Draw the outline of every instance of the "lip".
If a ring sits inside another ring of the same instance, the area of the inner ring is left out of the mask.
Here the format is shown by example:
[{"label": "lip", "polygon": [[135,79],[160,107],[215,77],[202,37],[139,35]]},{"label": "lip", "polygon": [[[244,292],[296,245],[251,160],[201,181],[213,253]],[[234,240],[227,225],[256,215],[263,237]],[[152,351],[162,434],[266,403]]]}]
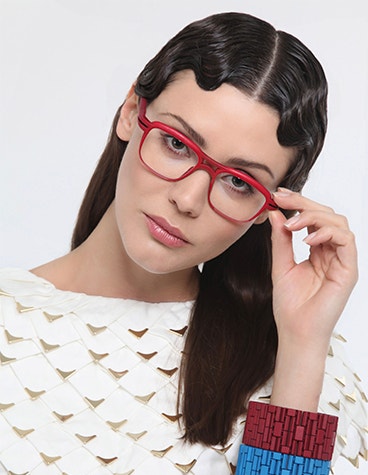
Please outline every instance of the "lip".
[{"label": "lip", "polygon": [[164,218],[152,215],[145,214],[146,219],[148,228],[151,234],[156,240],[169,247],[182,247],[190,243],[179,229],[170,225]]}]

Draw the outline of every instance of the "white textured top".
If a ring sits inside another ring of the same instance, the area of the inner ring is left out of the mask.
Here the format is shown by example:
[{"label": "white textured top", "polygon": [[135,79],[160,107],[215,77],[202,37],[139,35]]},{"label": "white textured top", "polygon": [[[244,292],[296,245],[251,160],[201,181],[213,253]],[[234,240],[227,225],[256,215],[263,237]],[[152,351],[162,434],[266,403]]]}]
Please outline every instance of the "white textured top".
[{"label": "white textured top", "polygon": [[[58,290],[50,283],[22,269],[3,269],[0,275],[0,474],[65,475],[177,475],[184,473],[195,475],[228,475],[234,473],[244,421],[237,421],[233,436],[224,447],[206,447],[200,444],[189,445],[182,442],[176,409],[178,370],[192,302],[152,303],[94,296]],[[367,414],[364,394],[360,388],[358,379],[345,364],[340,337],[335,336],[331,343],[320,410],[340,417],[339,430],[334,459],[341,453],[354,461],[359,452],[367,453]],[[271,394],[271,381],[253,399]]]}]

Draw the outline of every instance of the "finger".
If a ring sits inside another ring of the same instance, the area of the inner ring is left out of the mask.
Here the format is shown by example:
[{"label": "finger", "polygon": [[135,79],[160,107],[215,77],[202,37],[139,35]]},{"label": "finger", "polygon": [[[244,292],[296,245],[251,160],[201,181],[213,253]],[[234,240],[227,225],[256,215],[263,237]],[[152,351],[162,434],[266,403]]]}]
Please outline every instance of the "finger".
[{"label": "finger", "polygon": [[318,246],[328,244],[336,248],[341,248],[341,252],[346,253],[348,258],[355,258],[356,256],[355,236],[352,232],[347,230],[331,226],[325,226],[310,234],[302,240],[311,246]]},{"label": "finger", "polygon": [[303,211],[299,214],[289,219],[285,222],[285,226],[289,229],[293,231],[298,231],[302,229],[307,227],[308,229],[315,230],[323,226],[339,227],[340,228],[349,231],[349,225],[347,220],[345,216],[337,214],[333,212],[319,209],[318,210],[312,209],[314,210],[309,210]]},{"label": "finger", "polygon": [[273,198],[280,208],[290,210],[296,210],[300,212],[305,210],[312,209],[324,211],[333,212],[333,209],[303,196],[300,193],[294,192],[285,188],[278,188],[278,190],[273,193]]},{"label": "finger", "polygon": [[272,276],[274,280],[280,278],[292,269],[295,265],[292,243],[292,233],[284,226],[286,219],[280,211],[273,211],[269,213],[269,218],[272,228]]},{"label": "finger", "polygon": [[338,258],[343,265],[348,268],[352,268],[356,267],[357,259],[357,253],[354,234],[350,231],[343,229],[330,226],[325,226],[308,235],[303,241],[312,247],[329,244],[331,246],[335,247]]}]

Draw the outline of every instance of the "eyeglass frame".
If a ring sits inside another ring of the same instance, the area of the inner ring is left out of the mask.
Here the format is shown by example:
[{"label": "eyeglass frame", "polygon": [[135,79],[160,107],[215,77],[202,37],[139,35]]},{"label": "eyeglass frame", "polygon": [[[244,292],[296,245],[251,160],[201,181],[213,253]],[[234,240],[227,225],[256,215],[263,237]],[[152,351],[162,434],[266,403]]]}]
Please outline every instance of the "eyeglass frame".
[{"label": "eyeglass frame", "polygon": [[[272,193],[264,186],[251,176],[244,172],[224,165],[207,155],[198,145],[185,135],[176,129],[166,124],[159,121],[151,121],[146,117],[147,99],[143,97],[140,98],[138,117],[138,124],[143,132],[140,142],[139,149],[139,158],[144,167],[152,173],[165,181],[174,182],[180,181],[199,170],[205,170],[210,176],[211,181],[208,188],[207,199],[210,206],[215,212],[225,219],[235,223],[245,223],[254,220],[266,210],[274,210],[279,208],[272,197]],[[150,131],[155,128],[160,129],[178,139],[186,146],[193,150],[198,158],[198,162],[195,166],[190,168],[178,178],[170,178],[160,174],[146,163],[142,157],[141,150],[144,142]],[[229,173],[255,188],[265,197],[265,202],[259,211],[250,218],[243,220],[238,220],[227,215],[215,207],[211,201],[210,197],[213,186],[218,175],[225,172]]]}]

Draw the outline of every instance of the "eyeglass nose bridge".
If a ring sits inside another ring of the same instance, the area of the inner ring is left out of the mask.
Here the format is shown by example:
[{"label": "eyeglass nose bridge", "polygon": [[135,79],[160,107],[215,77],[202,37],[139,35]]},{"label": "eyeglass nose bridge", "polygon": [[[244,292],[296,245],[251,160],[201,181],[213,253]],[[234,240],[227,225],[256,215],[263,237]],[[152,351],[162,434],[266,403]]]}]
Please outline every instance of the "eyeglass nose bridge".
[{"label": "eyeglass nose bridge", "polygon": [[210,185],[210,190],[219,173],[223,171],[219,164],[209,157],[205,156],[200,156],[196,155],[198,156],[198,160],[197,164],[190,168],[181,178],[184,178],[192,174],[197,171],[202,170],[206,171],[210,176],[211,180]]}]

